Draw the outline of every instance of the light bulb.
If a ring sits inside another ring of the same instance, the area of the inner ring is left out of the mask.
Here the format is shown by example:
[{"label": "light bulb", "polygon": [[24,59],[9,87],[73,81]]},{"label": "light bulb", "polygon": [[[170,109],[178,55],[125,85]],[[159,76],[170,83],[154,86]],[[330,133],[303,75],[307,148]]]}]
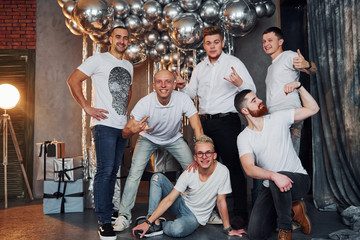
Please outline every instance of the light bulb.
[{"label": "light bulb", "polygon": [[1,84],[0,87],[0,108],[5,109],[10,109],[15,107],[18,102],[20,98],[20,95],[18,89],[13,86],[9,84]]}]

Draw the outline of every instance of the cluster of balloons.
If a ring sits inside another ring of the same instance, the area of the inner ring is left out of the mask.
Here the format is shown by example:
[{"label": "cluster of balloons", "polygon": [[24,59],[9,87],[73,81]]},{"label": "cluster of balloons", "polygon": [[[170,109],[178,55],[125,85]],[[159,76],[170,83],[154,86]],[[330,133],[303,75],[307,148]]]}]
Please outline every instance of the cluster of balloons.
[{"label": "cluster of balloons", "polygon": [[[196,59],[201,59],[205,56],[204,51],[201,47],[203,29],[208,26],[217,25],[222,26],[225,32],[233,36],[244,36],[252,30],[256,23],[257,18],[273,16],[276,7],[271,0],[154,0],[57,0],[62,8],[66,25],[73,34],[78,35],[85,33],[95,42],[105,44],[109,43],[107,31],[116,26],[124,26],[128,28],[131,34],[130,42],[126,54],[128,59],[134,64],[142,63],[149,56],[154,62],[159,62],[170,70],[175,69],[180,63],[190,67]],[[196,49],[197,57],[191,52],[180,58],[179,49],[186,51]]]}]

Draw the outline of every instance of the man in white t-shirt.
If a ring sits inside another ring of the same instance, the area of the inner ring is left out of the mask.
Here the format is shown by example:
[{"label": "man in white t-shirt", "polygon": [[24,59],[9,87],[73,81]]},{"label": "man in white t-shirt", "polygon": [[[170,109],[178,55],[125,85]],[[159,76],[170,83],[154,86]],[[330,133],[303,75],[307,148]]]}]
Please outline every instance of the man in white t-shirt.
[{"label": "man in white t-shirt", "polygon": [[[287,94],[282,91],[284,85],[294,81],[299,81],[300,72],[304,72],[308,74],[315,74],[317,70],[315,63],[305,60],[305,59],[298,49],[297,52],[283,50],[282,46],[284,42],[284,38],[281,29],[274,27],[270,27],[263,32],[263,48],[266,54],[270,56],[272,60],[272,64],[268,68],[267,75],[265,80],[266,86],[266,104],[270,113],[282,110],[301,107],[301,102],[297,91]],[[301,132],[303,125],[303,121],[300,121],[292,125],[291,132],[292,141],[297,154],[299,156]]]},{"label": "man in white t-shirt", "polygon": [[[317,113],[320,108],[312,97],[300,83],[296,81],[285,85],[282,89],[286,94],[291,93],[298,89],[304,107],[285,110],[266,115],[268,111],[259,98],[250,90],[244,90],[235,96],[235,106],[238,111],[244,115],[248,122],[248,126],[239,134],[237,141],[238,149],[241,163],[247,175],[256,179],[264,179],[263,187],[253,207],[250,217],[248,229],[250,239],[266,239],[277,226],[279,229],[278,239],[291,239],[292,222],[293,216],[291,211],[293,202],[301,199],[308,191],[310,187],[310,179],[300,160],[295,151],[291,141],[290,132],[290,126],[295,122],[303,120]],[[298,201],[293,208],[294,212],[294,220],[301,224],[303,232],[309,234],[311,230],[310,220],[306,215],[304,202]]]},{"label": "man in white t-shirt", "polygon": [[[111,46],[110,51],[105,53],[98,53],[90,57],[71,74],[67,81],[70,91],[75,99],[87,114],[91,116],[91,125],[95,142],[97,169],[94,181],[94,192],[95,212],[98,218],[100,224],[99,233],[101,239],[116,239],[116,235],[111,224],[111,218],[113,211],[112,199],[114,194],[114,188],[117,174],[122,158],[126,142],[126,139],[122,137],[122,132],[127,120],[127,107],[131,97],[131,88],[133,76],[133,67],[131,63],[123,58],[129,42],[129,33],[127,29],[119,26],[111,30],[109,39]],[[94,91],[93,93],[94,105],[93,107],[83,95],[81,83],[91,76]]]},{"label": "man in white t-shirt", "polygon": [[[197,171],[184,171],[180,176],[175,186],[162,174],[158,173],[153,175],[150,184],[150,192],[148,213],[147,217],[142,220],[144,222],[133,228],[133,236],[140,234],[140,238],[155,236],[164,233],[171,237],[184,237],[189,235],[197,229],[199,225],[206,225],[206,224],[216,203],[223,222],[224,232],[229,235],[235,235],[242,236],[242,233],[246,233],[243,229],[239,230],[233,230],[230,225],[227,205],[226,200],[226,194],[231,193],[231,189],[229,171],[224,165],[215,160],[217,156],[214,150],[214,145],[212,139],[204,135],[197,139],[195,146],[195,151],[194,158],[198,165]],[[165,221],[161,216],[168,208],[175,217],[174,221]]]},{"label": "man in white t-shirt", "polygon": [[130,226],[131,220],[131,210],[134,206],[137,192],[141,177],[148,162],[154,151],[160,147],[162,147],[172,154],[184,169],[193,161],[192,153],[187,144],[182,137],[180,130],[183,114],[188,118],[196,138],[202,135],[203,132],[198,114],[193,102],[187,94],[176,91],[173,91],[175,87],[175,79],[171,72],[164,70],[155,73],[153,87],[155,91],[149,94],[138,101],[131,113],[131,118],[127,123],[123,131],[123,137],[128,138],[136,133],[141,133],[137,141],[133,155],[131,167],[126,181],[120,205],[119,215],[113,228],[117,231],[122,231]]}]

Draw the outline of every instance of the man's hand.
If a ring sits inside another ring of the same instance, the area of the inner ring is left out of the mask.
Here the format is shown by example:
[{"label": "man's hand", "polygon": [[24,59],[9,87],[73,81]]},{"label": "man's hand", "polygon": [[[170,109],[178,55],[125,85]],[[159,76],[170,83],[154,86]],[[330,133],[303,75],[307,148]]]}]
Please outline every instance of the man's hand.
[{"label": "man's hand", "polygon": [[106,119],[108,118],[104,113],[108,114],[109,112],[103,109],[101,109],[90,107],[85,107],[84,110],[87,114],[99,121],[102,119]]},{"label": "man's hand", "polygon": [[147,231],[148,231],[149,227],[149,225],[145,222],[142,223],[133,228],[132,231],[134,237],[138,237],[135,235],[135,231],[137,230],[142,231],[141,236],[140,234],[140,238],[143,238]]},{"label": "man's hand", "polygon": [[153,128],[151,127],[149,127],[146,121],[150,116],[148,116],[144,117],[141,121],[136,121],[133,115],[130,115],[130,121],[132,121],[132,127],[131,127],[133,132],[137,132],[136,133],[144,131],[151,129]]},{"label": "man's hand", "polygon": [[190,164],[189,164],[185,171],[191,172],[192,169],[195,174],[195,172],[198,168],[198,163],[195,161],[194,161]]},{"label": "man's hand", "polygon": [[237,73],[234,68],[235,67],[231,67],[232,71],[232,72],[229,77],[229,78],[224,77],[224,79],[232,83],[236,86],[239,87],[243,84],[243,80],[241,78]]},{"label": "man's hand", "polygon": [[277,173],[275,173],[271,180],[274,181],[274,182],[278,188],[279,188],[281,192],[285,192],[289,191],[292,187],[292,185],[293,181],[287,176],[283,174]]},{"label": "man's hand", "polygon": [[242,237],[242,234],[247,234],[247,233],[244,229],[234,230],[234,229],[230,231],[228,235],[231,236],[237,236]]},{"label": "man's hand", "polygon": [[301,85],[301,83],[297,81],[295,81],[284,85],[284,91],[286,95],[293,92],[297,88]]},{"label": "man's hand", "polygon": [[311,63],[305,60],[305,59],[301,53],[299,49],[297,50],[298,56],[298,57],[293,58],[293,65],[295,69],[300,71],[303,70],[304,70],[310,66],[311,66]]},{"label": "man's hand", "polygon": [[185,87],[186,83],[186,81],[182,78],[178,69],[177,68],[175,73],[174,71],[173,74],[176,80],[176,85],[179,89],[183,89]]}]

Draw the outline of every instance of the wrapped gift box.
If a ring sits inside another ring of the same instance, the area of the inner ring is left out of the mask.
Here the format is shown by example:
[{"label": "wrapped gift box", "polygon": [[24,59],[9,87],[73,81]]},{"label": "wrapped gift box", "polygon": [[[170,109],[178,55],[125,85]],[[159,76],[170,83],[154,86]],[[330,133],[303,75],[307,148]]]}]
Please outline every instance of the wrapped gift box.
[{"label": "wrapped gift box", "polygon": [[69,213],[72,212],[84,212],[84,204],[83,179],[79,179],[73,182],[57,182],[49,180],[44,181],[44,188],[43,209],[43,213],[46,214]]},{"label": "wrapped gift box", "polygon": [[83,177],[83,167],[84,169],[83,163],[83,159],[82,155],[77,157],[69,158],[55,159],[53,162],[53,167],[54,167],[52,171],[53,175],[52,177],[55,181],[59,181],[60,176],[63,175],[63,181],[72,181],[80,179],[84,178]]},{"label": "wrapped gift box", "polygon": [[146,171],[154,173],[159,172],[164,172],[177,171],[182,169],[181,166],[175,158],[166,150],[162,148],[160,148],[155,151],[151,157],[149,162],[146,168]]}]

